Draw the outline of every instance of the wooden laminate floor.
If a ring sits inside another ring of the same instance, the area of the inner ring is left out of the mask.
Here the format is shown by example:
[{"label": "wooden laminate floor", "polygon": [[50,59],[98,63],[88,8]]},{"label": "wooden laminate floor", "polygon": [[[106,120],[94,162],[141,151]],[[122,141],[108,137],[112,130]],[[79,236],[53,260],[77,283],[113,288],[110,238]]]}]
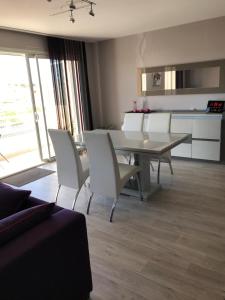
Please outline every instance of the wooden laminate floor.
[{"label": "wooden laminate floor", "polygon": [[[175,175],[171,176],[167,165],[162,166],[162,189],[155,194],[149,202],[142,203],[135,198],[121,197],[114,215],[114,223],[109,223],[108,219],[112,202],[108,199],[94,198],[91,206],[90,215],[86,217],[87,223],[90,252],[94,289],[91,295],[92,300],[176,300],[225,300],[225,165],[201,162],[194,162],[177,160],[173,162]],[[33,195],[49,201],[53,201],[57,186],[57,178],[54,174],[24,186],[32,189]],[[74,192],[65,188],[61,191],[59,205],[70,208],[73,198]],[[77,201],[77,210],[84,213],[87,206],[88,192],[83,190]]]}]

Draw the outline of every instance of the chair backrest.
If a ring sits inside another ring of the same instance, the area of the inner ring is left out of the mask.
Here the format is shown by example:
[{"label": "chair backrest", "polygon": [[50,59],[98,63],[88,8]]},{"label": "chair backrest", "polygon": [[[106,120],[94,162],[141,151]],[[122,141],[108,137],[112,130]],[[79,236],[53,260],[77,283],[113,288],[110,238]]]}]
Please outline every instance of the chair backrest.
[{"label": "chair backrest", "polygon": [[124,131],[142,131],[143,123],[144,114],[142,113],[126,113],[124,117],[124,121],[121,129]]},{"label": "chair backrest", "polygon": [[119,183],[120,178],[118,165],[116,157],[111,138],[109,133],[95,133],[90,131],[84,133],[85,143],[86,143],[89,160],[90,168],[89,166],[90,178],[90,190],[94,193],[104,196],[108,197],[117,198],[119,193]]},{"label": "chair backrest", "polygon": [[148,117],[147,128],[146,132],[153,132],[168,133],[170,132],[171,114],[169,113],[150,113]]},{"label": "chair backrest", "polygon": [[76,189],[80,188],[82,184],[82,178],[83,172],[80,158],[72,137],[69,131],[53,129],[49,129],[48,131],[52,141],[56,157],[57,169],[58,179],[58,183],[62,185]]}]

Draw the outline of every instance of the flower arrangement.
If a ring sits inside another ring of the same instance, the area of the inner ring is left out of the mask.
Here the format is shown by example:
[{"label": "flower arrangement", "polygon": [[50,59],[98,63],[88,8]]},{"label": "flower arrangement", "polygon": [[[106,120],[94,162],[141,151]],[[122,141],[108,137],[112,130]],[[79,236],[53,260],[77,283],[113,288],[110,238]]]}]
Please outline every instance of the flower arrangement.
[{"label": "flower arrangement", "polygon": [[133,102],[133,107],[132,112],[139,113],[150,113],[151,111],[150,109],[145,107],[145,103],[143,103],[143,107],[138,109],[137,106],[137,102],[135,99]]}]

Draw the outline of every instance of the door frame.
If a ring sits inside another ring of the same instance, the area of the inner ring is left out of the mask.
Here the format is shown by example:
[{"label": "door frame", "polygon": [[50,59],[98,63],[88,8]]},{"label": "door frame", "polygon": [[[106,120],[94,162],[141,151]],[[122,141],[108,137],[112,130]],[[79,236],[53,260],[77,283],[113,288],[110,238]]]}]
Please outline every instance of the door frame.
[{"label": "door frame", "polygon": [[[29,80],[30,91],[31,95],[33,109],[35,125],[38,144],[39,151],[41,160],[45,162],[48,162],[52,160],[52,158],[50,148],[50,144],[47,125],[46,114],[44,105],[44,101],[42,85],[41,81],[40,70],[38,60],[40,58],[44,58],[48,59],[48,57],[43,55],[37,55],[25,54],[26,61]],[[37,70],[38,80],[38,85],[40,92],[41,105],[43,116],[44,123],[45,137],[47,142],[47,146],[48,158],[44,158],[42,148],[42,144],[40,135],[39,122],[39,116],[37,110],[36,101],[35,99],[33,86],[31,68],[29,59],[31,58],[35,59],[36,66]]]}]

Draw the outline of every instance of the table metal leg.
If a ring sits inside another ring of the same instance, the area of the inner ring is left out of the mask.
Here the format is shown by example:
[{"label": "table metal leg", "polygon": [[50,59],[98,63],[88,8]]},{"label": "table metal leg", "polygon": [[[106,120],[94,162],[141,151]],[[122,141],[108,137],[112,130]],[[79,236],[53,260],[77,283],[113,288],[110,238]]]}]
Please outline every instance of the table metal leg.
[{"label": "table metal leg", "polygon": [[[149,155],[145,154],[134,154],[134,164],[141,167],[142,171],[141,171],[139,176],[142,188],[143,199],[145,200],[145,201],[150,199],[151,195],[155,193],[155,192],[161,188],[160,184],[154,183],[151,182],[150,159]],[[138,197],[139,197],[139,193],[138,188],[136,181],[132,180],[130,180],[126,185],[123,191],[124,194],[133,196]]]}]

